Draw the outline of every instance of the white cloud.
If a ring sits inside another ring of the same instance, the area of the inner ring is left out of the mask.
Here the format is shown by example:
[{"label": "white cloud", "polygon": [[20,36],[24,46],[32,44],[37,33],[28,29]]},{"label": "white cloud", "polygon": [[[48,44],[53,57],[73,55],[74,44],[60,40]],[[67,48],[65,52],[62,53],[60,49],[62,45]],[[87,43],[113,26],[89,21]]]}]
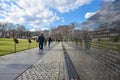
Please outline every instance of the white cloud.
[{"label": "white cloud", "polygon": [[17,1],[13,0],[2,0],[0,3],[0,14],[6,18],[2,21],[12,22],[13,23],[25,24],[29,23],[28,24],[38,25],[37,26],[43,25],[41,26],[47,25],[52,22],[60,18],[57,15],[47,8],[46,9],[45,3],[44,3],[40,0],[15,0]]},{"label": "white cloud", "polygon": [[[87,19],[91,17],[98,12],[99,12],[99,10],[95,12],[87,12],[85,15],[86,20]],[[114,0],[104,0],[106,3],[116,1]]]},{"label": "white cloud", "polygon": [[87,12],[85,15],[86,20],[87,19],[91,17],[97,13],[98,11],[94,12]]},{"label": "white cloud", "polygon": [[77,8],[86,4],[88,4],[93,0],[45,0],[46,4],[55,9],[62,13],[68,12],[72,10],[77,9]]},{"label": "white cloud", "polygon": [[0,17],[0,21],[5,21],[14,23],[25,24],[30,24],[35,26],[39,26],[42,27],[48,25],[53,22],[57,20],[61,20],[61,19],[56,13],[51,10],[54,9],[55,9],[61,13],[69,12],[70,11],[76,9],[81,6],[82,6],[91,2],[93,0],[0,0],[0,16],[4,17],[4,20],[3,18],[1,19]]}]

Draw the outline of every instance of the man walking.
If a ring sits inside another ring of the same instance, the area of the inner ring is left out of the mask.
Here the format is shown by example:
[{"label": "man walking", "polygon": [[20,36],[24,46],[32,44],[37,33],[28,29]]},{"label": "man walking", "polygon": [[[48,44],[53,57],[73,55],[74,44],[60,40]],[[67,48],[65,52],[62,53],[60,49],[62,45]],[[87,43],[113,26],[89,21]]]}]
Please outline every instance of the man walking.
[{"label": "man walking", "polygon": [[44,38],[43,34],[41,34],[38,39],[39,45],[39,50],[43,50]]}]

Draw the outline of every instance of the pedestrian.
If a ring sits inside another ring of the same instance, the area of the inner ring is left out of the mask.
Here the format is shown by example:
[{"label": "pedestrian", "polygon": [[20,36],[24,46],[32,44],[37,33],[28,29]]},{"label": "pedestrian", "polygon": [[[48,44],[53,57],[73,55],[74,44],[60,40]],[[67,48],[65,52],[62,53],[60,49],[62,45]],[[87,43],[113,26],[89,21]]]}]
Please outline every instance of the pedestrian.
[{"label": "pedestrian", "polygon": [[42,33],[38,38],[39,46],[39,50],[43,50],[44,39],[45,39]]},{"label": "pedestrian", "polygon": [[48,47],[50,47],[50,44],[52,40],[50,36],[48,39]]},{"label": "pedestrian", "polygon": [[47,38],[45,38],[44,45],[47,46]]}]

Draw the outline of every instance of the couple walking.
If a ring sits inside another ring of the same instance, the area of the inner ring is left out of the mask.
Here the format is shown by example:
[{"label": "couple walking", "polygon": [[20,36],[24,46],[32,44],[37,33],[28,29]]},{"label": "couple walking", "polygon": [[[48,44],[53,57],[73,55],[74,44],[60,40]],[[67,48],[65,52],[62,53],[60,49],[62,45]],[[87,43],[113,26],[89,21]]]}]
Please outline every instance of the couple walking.
[{"label": "couple walking", "polygon": [[[43,50],[44,41],[45,42],[46,42],[44,37],[42,33],[38,38],[39,46],[39,50]],[[50,44],[52,40],[50,36],[48,39],[48,45],[50,48]]]}]

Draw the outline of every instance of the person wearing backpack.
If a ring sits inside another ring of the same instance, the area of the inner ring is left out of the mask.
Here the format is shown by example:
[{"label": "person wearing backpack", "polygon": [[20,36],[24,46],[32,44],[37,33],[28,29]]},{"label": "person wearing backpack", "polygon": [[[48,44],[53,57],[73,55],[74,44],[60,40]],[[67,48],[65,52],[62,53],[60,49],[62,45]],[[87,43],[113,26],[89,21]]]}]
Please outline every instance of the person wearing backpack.
[{"label": "person wearing backpack", "polygon": [[44,41],[45,39],[42,33],[38,38],[39,46],[39,50],[43,50]]}]

